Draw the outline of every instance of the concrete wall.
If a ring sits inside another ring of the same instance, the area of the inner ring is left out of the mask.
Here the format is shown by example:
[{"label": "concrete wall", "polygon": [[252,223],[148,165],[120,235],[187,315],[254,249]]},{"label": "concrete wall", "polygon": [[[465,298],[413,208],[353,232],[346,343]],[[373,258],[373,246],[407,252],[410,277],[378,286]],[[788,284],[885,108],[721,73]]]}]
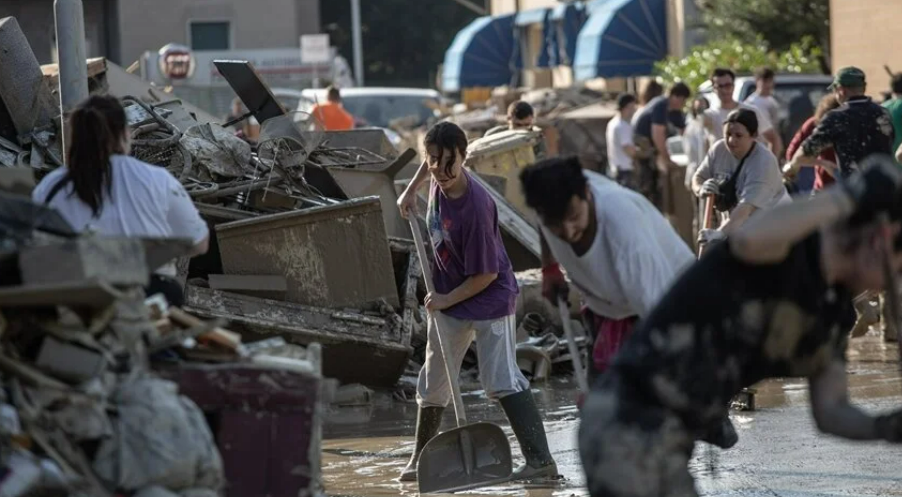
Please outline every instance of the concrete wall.
[{"label": "concrete wall", "polygon": [[902,35],[902,27],[896,14],[900,4],[899,0],[830,0],[831,47],[831,64],[834,69],[850,65],[855,65],[865,71],[868,82],[868,93],[877,97],[882,91],[889,91],[889,77],[883,66],[887,65],[895,72],[902,72],[902,54],[896,42]]},{"label": "concrete wall", "polygon": [[[55,62],[55,26],[53,6],[53,0],[3,0],[0,4],[0,17],[15,17],[26,36],[38,60],[42,64]],[[107,52],[106,24],[104,20],[104,0],[83,0],[85,15],[85,26],[88,57],[109,56]]]},{"label": "concrete wall", "polygon": [[[231,21],[231,49],[275,48],[299,46],[299,35],[319,32],[319,0],[119,0],[119,23],[122,28],[122,59],[126,65],[138,59],[142,53],[148,50],[156,50],[168,43],[189,44],[189,21]],[[149,17],[149,13],[154,13],[154,18]],[[157,22],[148,22],[153,18]]]}]

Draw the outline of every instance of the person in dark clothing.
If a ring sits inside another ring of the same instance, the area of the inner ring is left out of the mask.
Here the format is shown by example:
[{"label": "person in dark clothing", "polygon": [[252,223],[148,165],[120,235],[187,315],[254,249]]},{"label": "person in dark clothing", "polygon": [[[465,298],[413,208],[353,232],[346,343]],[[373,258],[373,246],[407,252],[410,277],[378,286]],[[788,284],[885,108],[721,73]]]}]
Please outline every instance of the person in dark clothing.
[{"label": "person in dark clothing", "polygon": [[890,113],[865,95],[866,81],[864,72],[855,67],[844,67],[838,71],[830,88],[841,105],[839,108],[826,114],[814,131],[802,144],[791,160],[784,168],[784,175],[791,178],[797,175],[801,167],[812,167],[817,161],[817,156],[827,148],[832,147],[836,153],[838,170],[833,172],[833,176],[844,178],[857,171],[862,160],[873,154],[893,155],[892,144],[895,137]]},{"label": "person in dark clothing", "polygon": [[[723,419],[728,401],[743,388],[770,377],[808,377],[814,421],[820,431],[853,440],[883,440],[902,443],[902,410],[875,416],[853,407],[848,398],[845,360],[848,332],[854,319],[852,296],[858,292],[885,287],[884,261],[897,273],[902,267],[902,237],[897,233],[902,215],[902,171],[887,156],[818,196],[777,207],[754,217],[725,242],[713,246],[680,277],[622,347],[612,365],[586,398],[581,415],[579,451],[592,497],[698,496],[688,468],[697,435]],[[886,214],[893,222],[882,222]]]},{"label": "person in dark clothing", "polygon": [[675,167],[666,147],[666,141],[668,137],[682,132],[686,125],[683,109],[691,93],[689,87],[682,83],[677,83],[670,90],[667,96],[662,95],[654,98],[633,117],[633,133],[637,151],[635,171],[639,191],[644,195],[658,208],[662,208],[662,193],[659,187],[659,175],[666,175],[670,167]]},{"label": "person in dark clothing", "polygon": [[[786,153],[786,161],[789,162],[801,148],[802,144],[814,131],[819,123],[827,113],[839,107],[839,101],[832,95],[828,94],[821,99],[813,116],[802,124],[788,145]],[[837,159],[832,146],[826,148],[819,153],[817,159],[814,163],[815,175],[813,186],[814,191],[820,191],[833,184],[835,180],[829,171],[835,170]]]}]

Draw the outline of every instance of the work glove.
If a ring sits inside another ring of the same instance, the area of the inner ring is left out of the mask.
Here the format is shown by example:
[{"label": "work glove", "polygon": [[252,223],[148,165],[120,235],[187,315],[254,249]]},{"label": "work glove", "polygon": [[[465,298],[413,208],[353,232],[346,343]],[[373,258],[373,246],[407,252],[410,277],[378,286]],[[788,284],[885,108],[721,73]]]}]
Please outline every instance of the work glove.
[{"label": "work glove", "polygon": [[875,430],[878,438],[889,442],[896,443],[902,442],[902,411],[896,411],[889,414],[877,416],[875,420]]},{"label": "work glove", "polygon": [[720,191],[720,185],[717,180],[712,178],[705,181],[700,187],[698,195],[701,197],[709,196],[714,196],[719,195]]},{"label": "work glove", "polygon": [[855,174],[840,183],[855,205],[855,211],[851,219],[856,222],[866,222],[872,220],[880,213],[889,213],[891,218],[898,219],[902,214],[900,196],[902,192],[902,171],[889,156],[881,155],[873,155],[862,162],[861,172]]},{"label": "work glove", "polygon": [[567,303],[569,295],[569,287],[562,272],[559,264],[552,264],[542,268],[542,295],[553,304],[557,305],[559,298]]},{"label": "work glove", "polygon": [[726,234],[719,230],[713,229],[703,229],[699,231],[698,240],[697,240],[699,244],[709,244],[715,242],[722,241],[726,239]]}]

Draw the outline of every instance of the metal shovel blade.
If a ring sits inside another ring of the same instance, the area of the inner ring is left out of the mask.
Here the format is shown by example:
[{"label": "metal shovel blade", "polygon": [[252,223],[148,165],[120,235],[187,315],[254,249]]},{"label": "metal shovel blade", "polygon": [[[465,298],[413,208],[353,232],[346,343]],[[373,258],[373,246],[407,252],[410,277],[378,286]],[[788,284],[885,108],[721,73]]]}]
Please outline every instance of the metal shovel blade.
[{"label": "metal shovel blade", "polygon": [[512,463],[511,450],[507,437],[498,425],[480,422],[466,425],[437,435],[425,445],[419,459],[417,473],[419,493],[447,493],[507,482],[512,475]]}]

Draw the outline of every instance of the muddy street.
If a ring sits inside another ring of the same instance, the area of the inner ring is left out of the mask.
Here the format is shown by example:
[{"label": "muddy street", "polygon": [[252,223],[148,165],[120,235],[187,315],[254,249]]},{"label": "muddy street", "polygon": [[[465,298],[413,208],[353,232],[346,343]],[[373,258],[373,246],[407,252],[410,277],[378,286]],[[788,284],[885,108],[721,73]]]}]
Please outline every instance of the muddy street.
[{"label": "muddy street", "polygon": [[[731,450],[723,451],[699,443],[691,468],[697,479],[699,492],[706,496],[734,495],[771,497],[870,496],[902,495],[902,478],[898,471],[898,448],[879,443],[852,443],[818,433],[810,416],[806,381],[799,379],[783,379],[758,385],[757,410],[753,412],[733,412],[732,417],[740,436],[740,442]],[[363,497],[417,494],[416,484],[403,484],[395,481],[412,450],[416,405],[394,403],[384,396],[365,408],[332,408],[327,415],[323,448],[323,478],[328,495]],[[458,494],[463,495],[554,497],[587,495],[576,449],[577,411],[574,402],[577,388],[567,380],[555,378],[543,385],[534,385],[533,390],[544,416],[551,448],[565,481],[553,486],[504,485]],[[849,350],[850,390],[852,399],[866,410],[875,411],[898,407],[902,399],[897,350],[896,345],[886,345],[872,331],[870,335],[853,341]],[[501,409],[486,399],[481,391],[471,391],[464,394],[470,420],[487,420],[502,425],[511,440],[516,465],[521,459],[512,433],[506,423]],[[453,413],[446,412],[443,429],[453,425]]]}]

